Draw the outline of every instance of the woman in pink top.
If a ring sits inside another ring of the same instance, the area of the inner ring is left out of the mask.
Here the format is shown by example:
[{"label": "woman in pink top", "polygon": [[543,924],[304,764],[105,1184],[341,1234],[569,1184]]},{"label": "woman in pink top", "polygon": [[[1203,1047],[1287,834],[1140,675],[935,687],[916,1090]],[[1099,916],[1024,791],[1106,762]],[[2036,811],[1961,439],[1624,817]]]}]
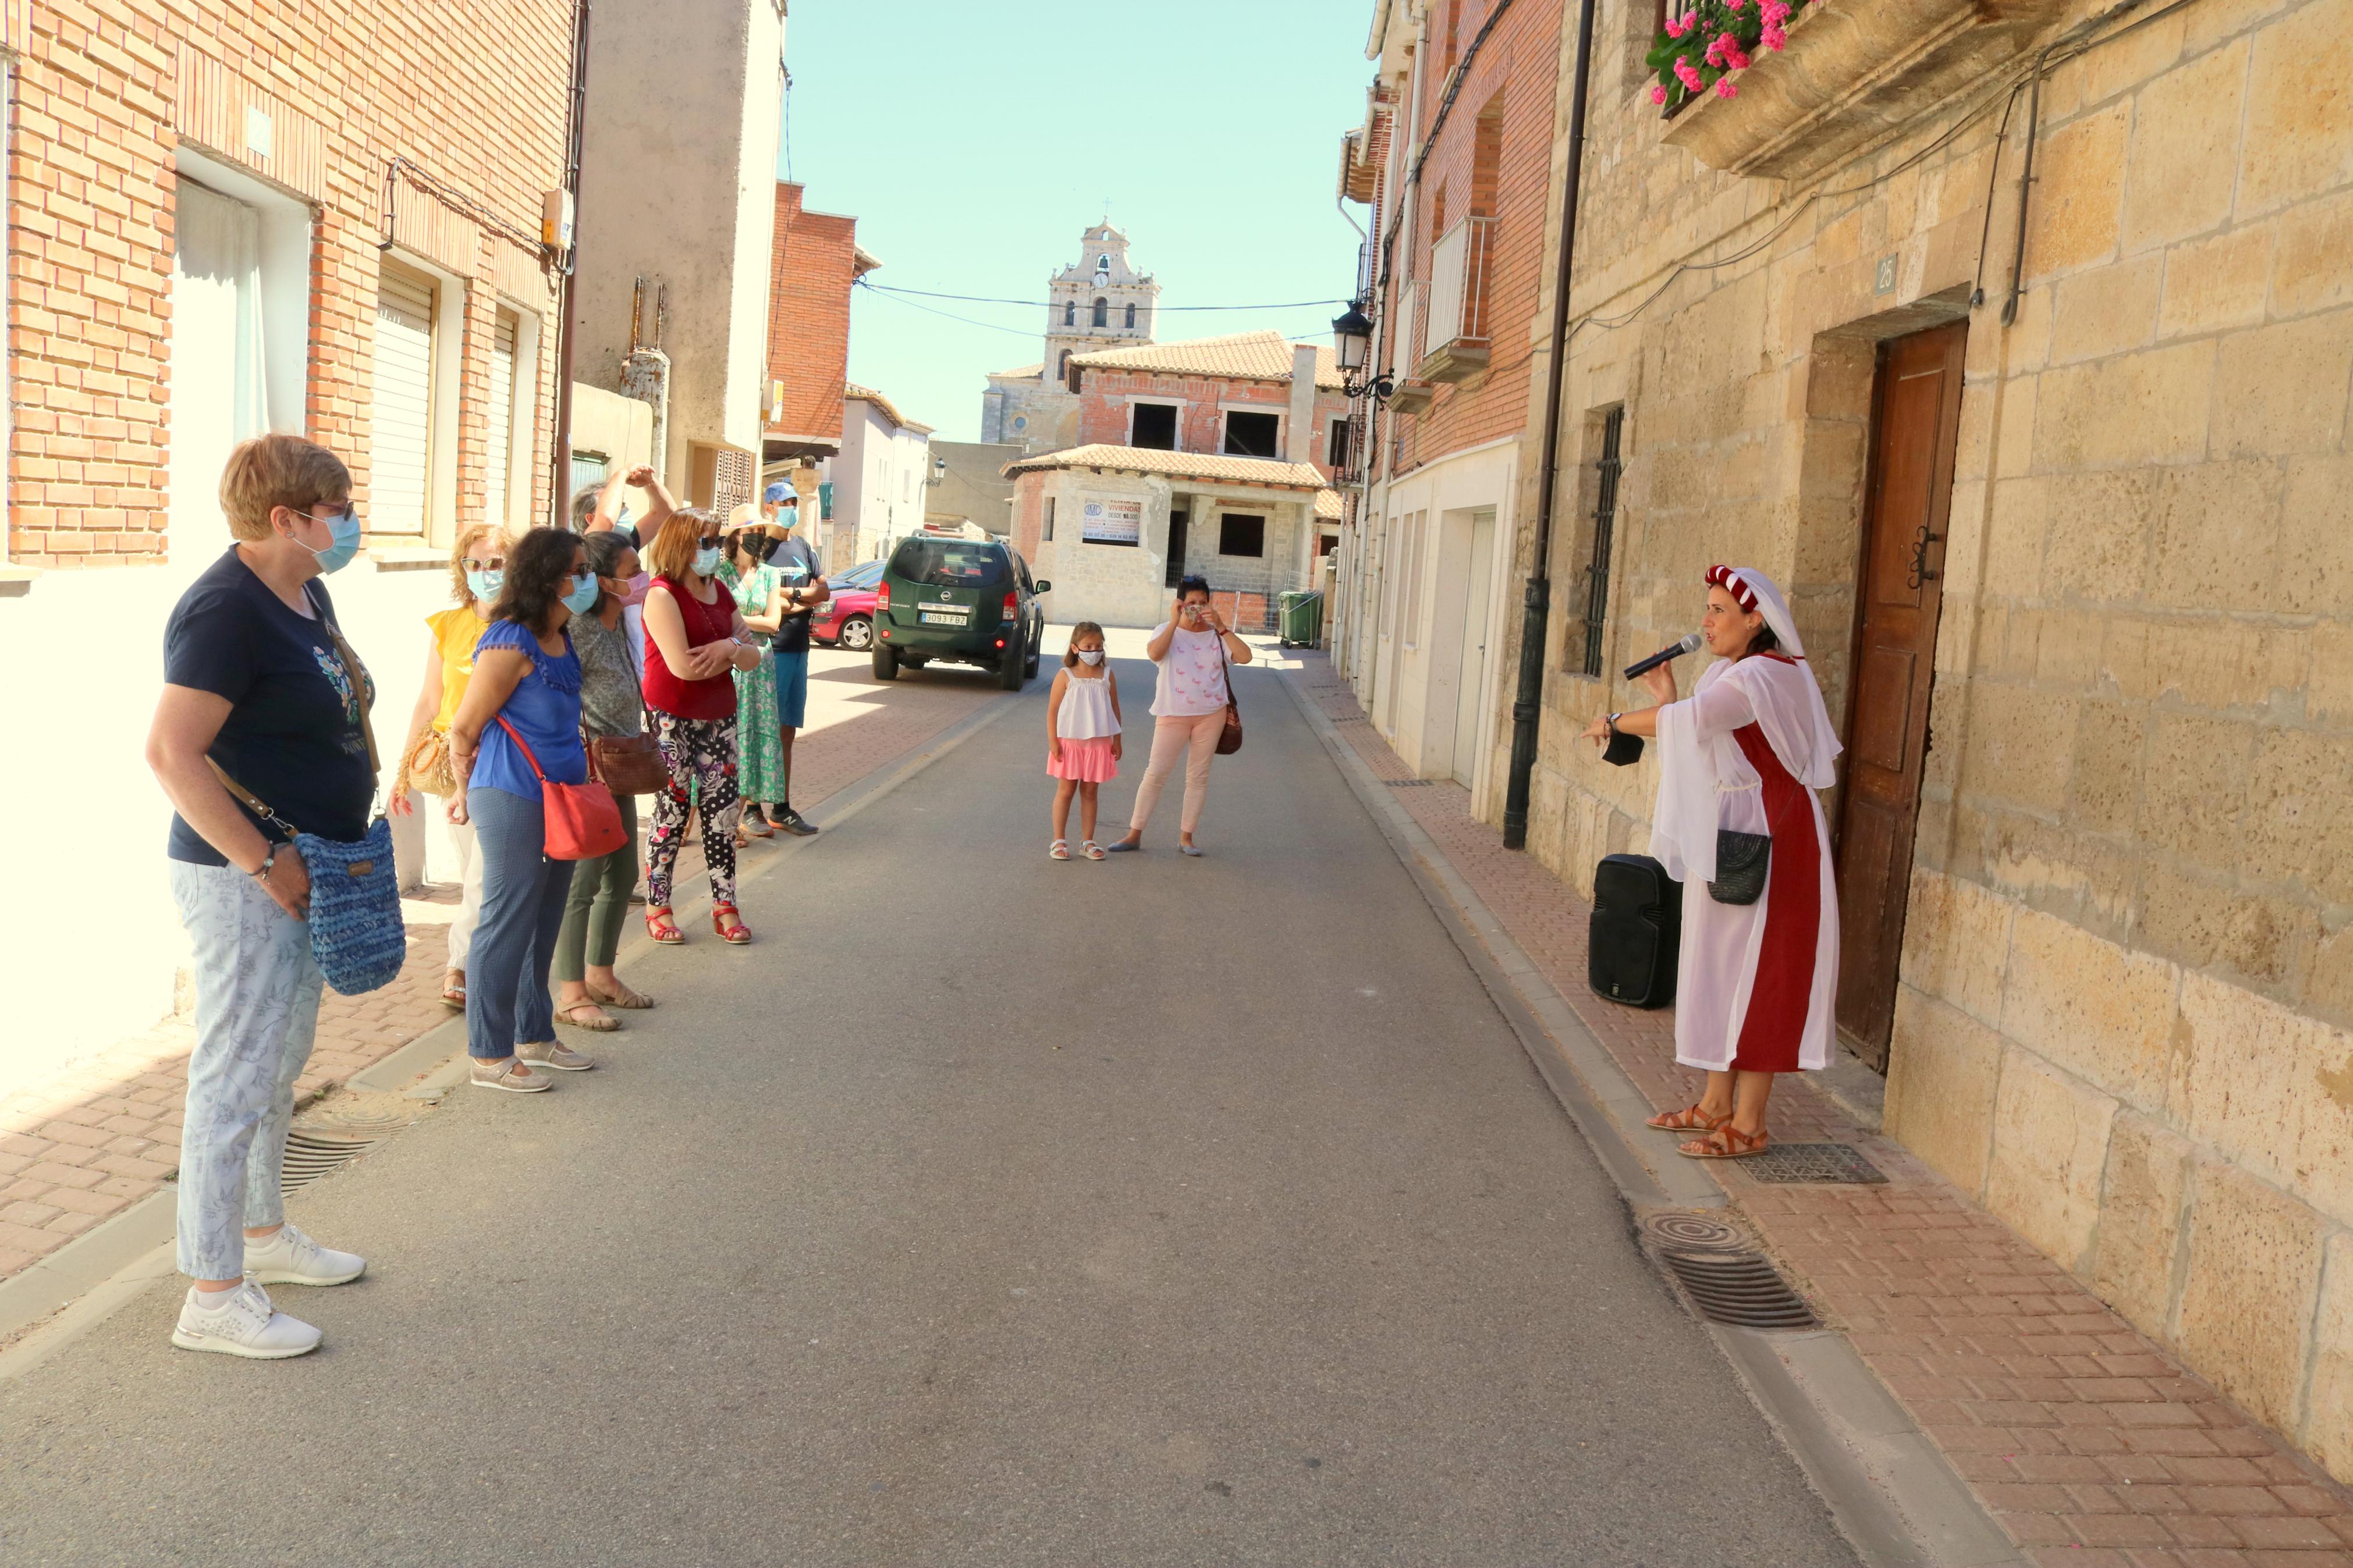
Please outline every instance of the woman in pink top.
[{"label": "woman in pink top", "polygon": [[1206,795],[1209,771],[1229,699],[1227,666],[1250,663],[1252,652],[1214,608],[1206,579],[1188,575],[1181,581],[1170,620],[1155,628],[1145,650],[1159,668],[1155,700],[1150,708],[1156,720],[1151,755],[1134,802],[1128,835],[1106,847],[1109,852],[1136,851],[1165,783],[1182,753],[1187,760],[1178,847],[1186,856],[1202,855],[1193,840]]}]

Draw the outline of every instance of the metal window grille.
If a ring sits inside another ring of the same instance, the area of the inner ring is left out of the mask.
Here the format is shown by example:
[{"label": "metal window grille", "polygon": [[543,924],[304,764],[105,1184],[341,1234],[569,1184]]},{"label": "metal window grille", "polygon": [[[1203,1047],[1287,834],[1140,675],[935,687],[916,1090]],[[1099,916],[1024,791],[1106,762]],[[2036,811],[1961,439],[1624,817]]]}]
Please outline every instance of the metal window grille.
[{"label": "metal window grille", "polygon": [[1587,571],[1583,674],[1598,678],[1603,673],[1603,647],[1612,541],[1619,481],[1621,469],[1620,446],[1624,412],[1622,405],[1608,411],[1603,423],[1601,455],[1595,464],[1598,479],[1592,548]]}]

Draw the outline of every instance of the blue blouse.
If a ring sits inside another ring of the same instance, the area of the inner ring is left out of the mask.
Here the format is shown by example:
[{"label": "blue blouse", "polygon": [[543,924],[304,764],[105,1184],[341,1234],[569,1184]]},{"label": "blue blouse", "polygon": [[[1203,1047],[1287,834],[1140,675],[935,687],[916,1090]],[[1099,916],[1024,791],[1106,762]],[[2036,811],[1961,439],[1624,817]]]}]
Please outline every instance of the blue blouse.
[{"label": "blue blouse", "polygon": [[[548,781],[569,784],[587,783],[587,763],[581,737],[581,665],[566,632],[565,654],[552,657],[541,649],[532,631],[513,620],[493,620],[476,646],[476,659],[492,649],[516,649],[529,654],[534,667],[511,695],[499,713],[522,735]],[[484,728],[469,787],[491,787],[533,801],[541,798],[541,784],[503,726],[494,720]]]}]

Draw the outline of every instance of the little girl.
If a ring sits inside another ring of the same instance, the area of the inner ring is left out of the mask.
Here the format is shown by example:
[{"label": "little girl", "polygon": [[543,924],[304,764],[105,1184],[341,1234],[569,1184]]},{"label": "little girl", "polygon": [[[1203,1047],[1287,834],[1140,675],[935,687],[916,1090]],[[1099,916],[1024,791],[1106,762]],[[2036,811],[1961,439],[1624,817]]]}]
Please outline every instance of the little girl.
[{"label": "little girl", "polygon": [[1115,776],[1122,753],[1121,717],[1115,674],[1105,664],[1103,630],[1098,624],[1087,620],[1073,626],[1061,668],[1055,677],[1048,705],[1049,774],[1060,781],[1052,809],[1053,838],[1050,847],[1050,858],[1066,861],[1071,858],[1064,835],[1073,792],[1081,798],[1082,853],[1091,861],[1105,858],[1105,851],[1094,841],[1100,784]]}]

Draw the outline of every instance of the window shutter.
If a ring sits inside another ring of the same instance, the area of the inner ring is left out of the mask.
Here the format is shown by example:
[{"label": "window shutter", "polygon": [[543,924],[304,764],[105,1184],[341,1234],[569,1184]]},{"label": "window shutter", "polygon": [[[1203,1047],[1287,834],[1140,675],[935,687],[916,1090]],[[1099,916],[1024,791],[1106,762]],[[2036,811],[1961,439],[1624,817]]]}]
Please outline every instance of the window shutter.
[{"label": "window shutter", "polygon": [[489,392],[486,438],[484,520],[502,524],[510,519],[512,508],[509,490],[515,405],[515,377],[519,324],[517,318],[505,310],[497,310],[489,370]]},{"label": "window shutter", "polygon": [[380,269],[375,342],[369,520],[373,532],[422,535],[426,531],[429,481],[434,291],[431,280],[388,263]]}]

